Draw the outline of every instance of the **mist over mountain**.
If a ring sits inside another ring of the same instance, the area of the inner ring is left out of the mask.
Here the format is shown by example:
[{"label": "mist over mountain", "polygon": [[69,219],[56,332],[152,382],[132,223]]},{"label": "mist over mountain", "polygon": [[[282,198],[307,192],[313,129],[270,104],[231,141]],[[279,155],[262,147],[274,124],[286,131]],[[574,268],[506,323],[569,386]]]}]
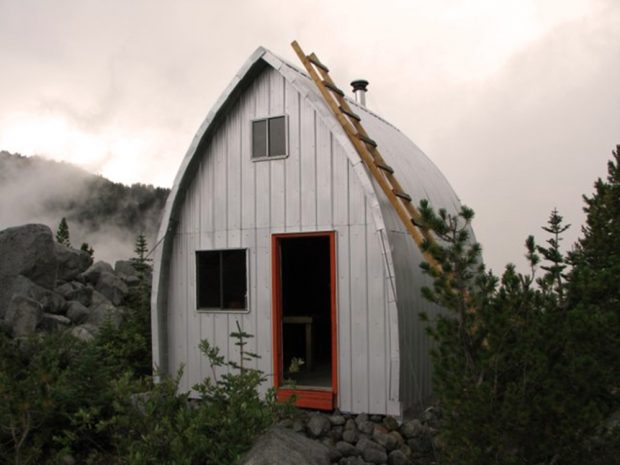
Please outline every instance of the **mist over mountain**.
[{"label": "mist over mountain", "polygon": [[99,175],[94,175],[72,164],[54,161],[35,156],[28,157],[0,150],[0,229],[28,223],[44,223],[55,232],[61,219],[65,217],[69,226],[71,244],[78,249],[84,241],[94,248],[96,260],[104,260],[112,263],[117,259],[133,256],[133,246],[136,236],[141,233],[146,234],[150,247],[154,245],[158,227],[169,189],[140,184],[128,186],[113,182]]}]

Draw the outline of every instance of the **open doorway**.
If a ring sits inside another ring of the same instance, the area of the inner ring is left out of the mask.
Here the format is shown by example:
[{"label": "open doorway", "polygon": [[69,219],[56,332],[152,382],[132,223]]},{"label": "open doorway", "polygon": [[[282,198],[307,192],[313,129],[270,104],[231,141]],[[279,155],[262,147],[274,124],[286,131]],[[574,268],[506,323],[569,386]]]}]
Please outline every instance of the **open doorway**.
[{"label": "open doorway", "polygon": [[[310,234],[291,234],[274,236],[275,265],[274,270],[274,295],[275,323],[277,344],[275,350],[277,373],[276,385],[283,390],[290,390],[295,393],[298,399],[302,399],[304,391],[312,391],[311,397],[317,398],[317,391],[323,391],[332,403],[336,384],[335,355],[336,345],[335,341],[334,238],[333,233],[312,233]],[[314,402],[310,402],[312,408],[322,408]],[[305,406],[303,400],[298,405]]]}]

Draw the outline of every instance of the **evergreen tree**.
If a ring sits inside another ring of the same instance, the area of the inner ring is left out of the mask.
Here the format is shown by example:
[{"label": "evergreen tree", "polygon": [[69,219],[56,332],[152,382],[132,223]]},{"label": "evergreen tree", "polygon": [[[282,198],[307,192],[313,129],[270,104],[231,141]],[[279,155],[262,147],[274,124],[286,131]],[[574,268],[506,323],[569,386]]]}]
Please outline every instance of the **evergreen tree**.
[{"label": "evergreen tree", "polygon": [[440,431],[445,447],[442,452],[442,464],[579,464],[585,461],[604,463],[618,448],[615,436],[601,436],[601,427],[618,407],[620,342],[618,297],[618,209],[613,210],[608,204],[618,205],[617,162],[610,164],[608,183],[597,183],[597,193],[605,192],[605,208],[600,203],[598,194],[587,200],[588,213],[592,216],[577,252],[568,260],[560,251],[561,236],[567,229],[557,211],[553,211],[544,230],[550,234],[546,247],[538,246],[531,235],[525,243],[531,271],[527,276],[519,273],[509,264],[500,280],[481,266],[480,245],[470,242],[468,232],[473,213],[465,207],[456,218],[441,210],[437,214],[423,201],[420,206],[423,223],[441,239],[440,245],[424,245],[442,267],[438,271],[424,264],[424,270],[434,278],[434,286],[423,290],[425,297],[449,311],[429,323],[429,333],[437,344],[433,353],[435,393],[444,411]]},{"label": "evergreen tree", "polygon": [[152,259],[148,257],[148,244],[145,235],[142,233],[137,236],[135,243],[134,251],[136,255],[131,260],[135,269],[142,275],[147,274],[151,269],[151,265]]},{"label": "evergreen tree", "polygon": [[63,217],[60,222],[56,234],[56,241],[61,244],[69,247],[71,246],[70,241],[70,237],[69,228],[65,217]]}]

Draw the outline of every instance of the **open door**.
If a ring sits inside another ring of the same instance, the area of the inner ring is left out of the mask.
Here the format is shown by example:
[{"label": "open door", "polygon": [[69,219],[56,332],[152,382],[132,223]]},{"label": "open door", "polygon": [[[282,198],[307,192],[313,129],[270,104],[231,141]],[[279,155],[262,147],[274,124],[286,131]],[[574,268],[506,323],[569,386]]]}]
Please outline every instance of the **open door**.
[{"label": "open door", "polygon": [[272,236],[273,283],[274,382],[278,392],[278,398],[283,399],[295,394],[297,406],[331,411],[335,406],[337,391],[337,363],[335,268],[335,232],[321,232],[319,233],[277,234]]}]

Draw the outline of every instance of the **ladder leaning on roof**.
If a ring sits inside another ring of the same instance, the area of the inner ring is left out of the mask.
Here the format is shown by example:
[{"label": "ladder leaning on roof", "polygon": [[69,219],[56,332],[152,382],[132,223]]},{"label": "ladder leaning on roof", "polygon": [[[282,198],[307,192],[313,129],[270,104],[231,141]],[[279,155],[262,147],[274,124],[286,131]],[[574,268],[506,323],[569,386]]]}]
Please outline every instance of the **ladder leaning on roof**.
[{"label": "ladder leaning on roof", "polygon": [[[360,116],[353,112],[345,98],[344,92],[335,85],[329,74],[329,70],[318,58],[314,53],[306,55],[297,42],[293,41],[291,45],[321,93],[326,102],[339,122],[364,163],[387,197],[418,247],[422,250],[422,245],[425,239],[432,244],[435,241],[429,230],[421,225],[419,212],[412,202],[412,197],[403,190],[395,175],[394,169],[387,164],[378,150],[377,143],[369,137],[361,122]],[[423,252],[424,258],[435,270],[440,270],[440,266],[434,258],[427,252]]]}]

